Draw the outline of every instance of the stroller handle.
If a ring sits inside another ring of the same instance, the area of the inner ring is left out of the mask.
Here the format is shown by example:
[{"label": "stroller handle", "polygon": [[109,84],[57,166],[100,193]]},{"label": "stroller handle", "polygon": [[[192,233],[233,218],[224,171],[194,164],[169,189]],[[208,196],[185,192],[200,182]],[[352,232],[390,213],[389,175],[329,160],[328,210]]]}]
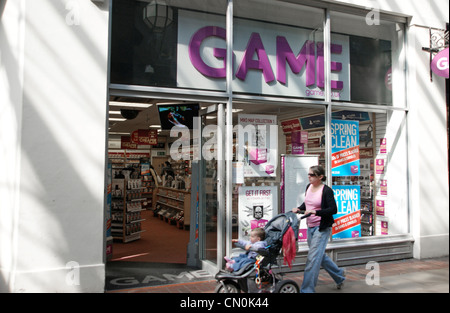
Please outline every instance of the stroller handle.
[{"label": "stroller handle", "polygon": [[[311,213],[304,215],[299,219],[303,219],[308,217],[312,215]],[[297,214],[299,214],[298,212]]]}]

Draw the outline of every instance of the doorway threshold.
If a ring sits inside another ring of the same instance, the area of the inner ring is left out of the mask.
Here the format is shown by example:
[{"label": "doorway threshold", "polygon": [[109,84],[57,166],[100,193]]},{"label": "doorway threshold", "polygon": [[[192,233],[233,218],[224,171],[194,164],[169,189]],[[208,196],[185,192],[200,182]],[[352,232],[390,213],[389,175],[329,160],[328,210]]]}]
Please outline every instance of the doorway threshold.
[{"label": "doorway threshold", "polygon": [[185,264],[175,263],[162,263],[140,262],[113,261],[106,264],[105,292],[120,290],[126,292],[126,289],[132,289],[175,284],[193,282],[205,281],[214,279],[214,276],[207,271],[201,269],[201,268],[189,266]]}]

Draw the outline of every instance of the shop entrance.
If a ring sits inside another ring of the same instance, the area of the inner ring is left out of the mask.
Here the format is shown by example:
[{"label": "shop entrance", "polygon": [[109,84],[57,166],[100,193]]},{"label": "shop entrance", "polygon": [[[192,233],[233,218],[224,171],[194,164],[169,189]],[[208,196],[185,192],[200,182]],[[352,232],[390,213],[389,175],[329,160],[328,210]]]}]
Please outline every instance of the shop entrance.
[{"label": "shop entrance", "polygon": [[[195,102],[158,100],[154,99],[112,96],[109,108],[109,130],[108,155],[109,166],[107,174],[108,180],[107,245],[107,290],[130,288],[189,281],[205,278],[197,266],[187,262],[189,241],[196,226],[191,224],[191,214],[196,214],[197,185],[193,186],[192,176],[193,166],[190,156],[193,150],[193,141],[188,141],[188,158],[171,155],[171,149],[180,135],[171,136],[170,132],[175,123],[191,136],[194,131],[194,124],[198,119],[201,103]],[[124,277],[134,278],[124,282]]]}]

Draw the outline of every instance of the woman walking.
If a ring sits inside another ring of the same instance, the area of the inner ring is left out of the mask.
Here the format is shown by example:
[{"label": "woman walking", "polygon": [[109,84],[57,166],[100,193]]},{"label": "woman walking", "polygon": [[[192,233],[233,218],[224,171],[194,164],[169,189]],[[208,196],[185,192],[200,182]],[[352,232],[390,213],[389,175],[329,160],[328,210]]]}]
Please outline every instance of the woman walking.
[{"label": "woman walking", "polygon": [[304,203],[297,208],[292,209],[292,212],[297,213],[311,214],[307,219],[307,241],[309,249],[301,291],[303,293],[314,293],[318,278],[321,266],[327,271],[336,283],[337,288],[340,290],[345,279],[345,270],[340,268],[329,258],[325,252],[327,243],[332,231],[332,226],[334,222],[333,215],[337,213],[337,208],[332,189],[323,183],[326,179],[325,172],[321,166],[312,166],[308,172],[309,183],[306,189],[306,195]]}]

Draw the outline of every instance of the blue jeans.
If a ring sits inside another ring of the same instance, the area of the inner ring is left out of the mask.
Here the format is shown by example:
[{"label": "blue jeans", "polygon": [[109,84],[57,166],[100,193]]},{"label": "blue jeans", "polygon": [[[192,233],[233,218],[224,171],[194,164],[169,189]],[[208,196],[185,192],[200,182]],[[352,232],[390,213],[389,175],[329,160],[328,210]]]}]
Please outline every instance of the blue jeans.
[{"label": "blue jeans", "polygon": [[330,227],[320,232],[318,227],[313,227],[307,229],[307,241],[309,248],[303,282],[301,288],[301,293],[314,293],[316,284],[317,284],[319,273],[321,266],[326,270],[337,284],[342,283],[345,279],[343,270],[339,268],[325,252],[326,246],[331,233],[332,228]]}]

